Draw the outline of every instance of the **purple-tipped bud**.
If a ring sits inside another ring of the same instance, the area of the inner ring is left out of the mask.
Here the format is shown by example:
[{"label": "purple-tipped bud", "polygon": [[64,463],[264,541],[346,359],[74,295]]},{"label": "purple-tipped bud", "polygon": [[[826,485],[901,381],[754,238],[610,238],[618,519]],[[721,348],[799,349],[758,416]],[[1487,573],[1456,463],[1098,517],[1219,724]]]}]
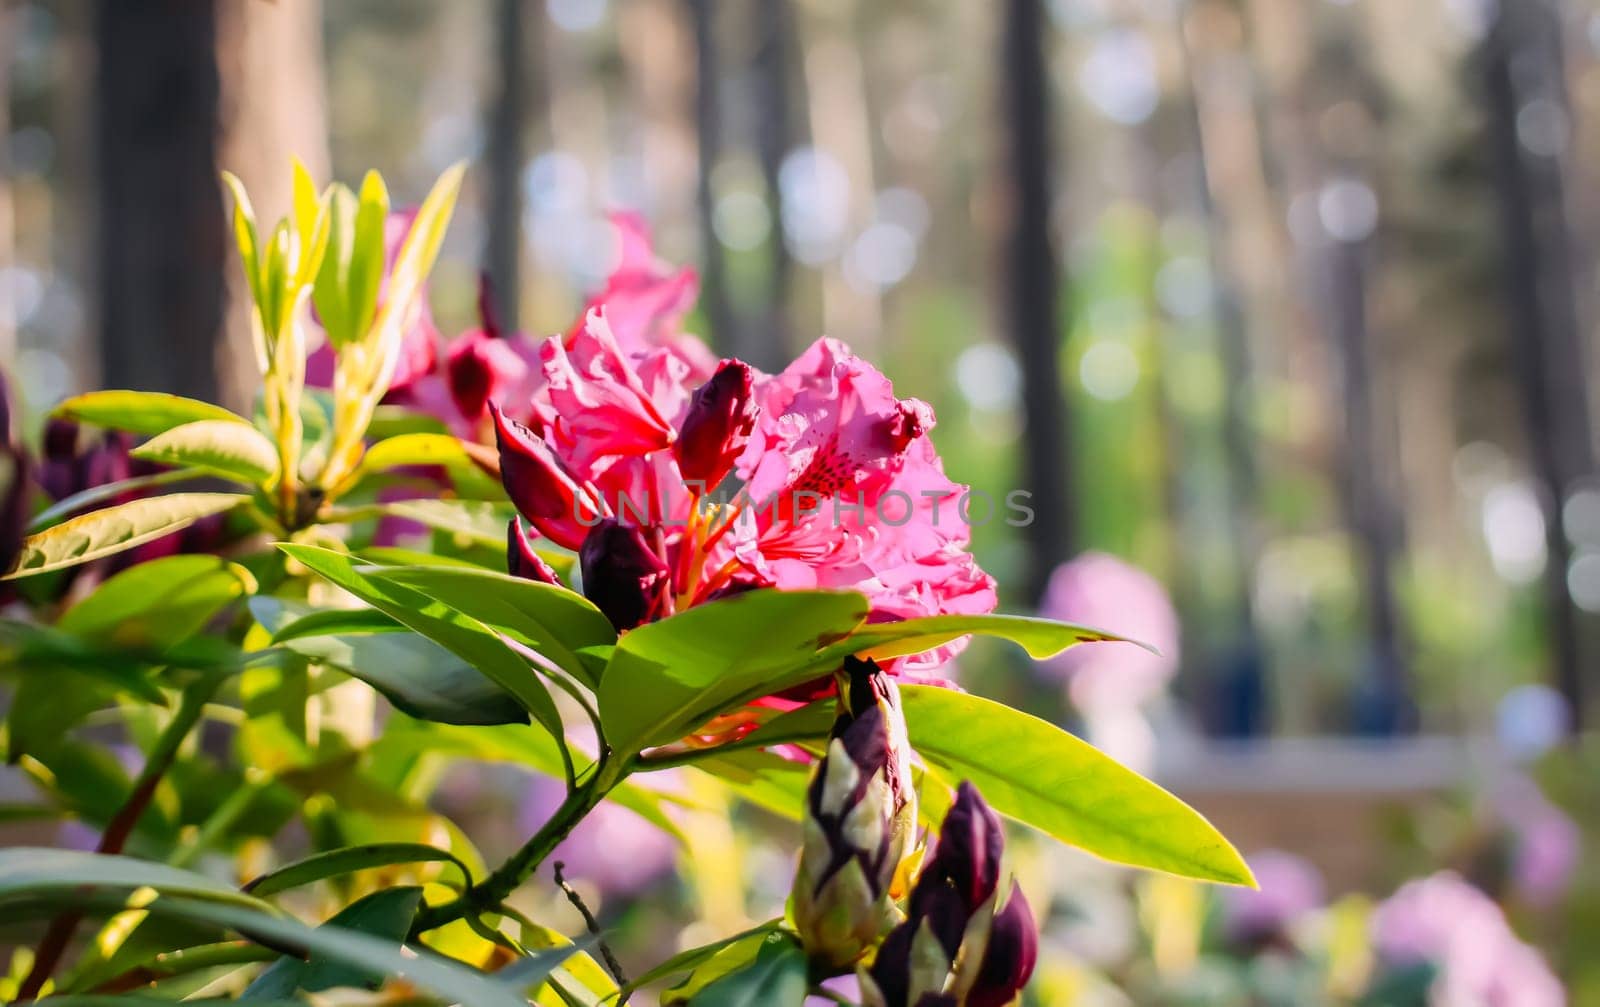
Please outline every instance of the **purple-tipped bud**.
[{"label": "purple-tipped bud", "polygon": [[1001,1007],[1014,1001],[1026,984],[1037,962],[1038,936],[1032,912],[1019,886],[1014,883],[1003,906],[998,905],[998,876],[1004,841],[999,819],[970,782],[963,782],[941,828],[936,849],[915,882],[906,919],[885,938],[871,967],[858,969],[864,1007],[925,1007],[936,1004],[958,1007]]},{"label": "purple-tipped bud", "polygon": [[752,398],[753,380],[751,368],[740,360],[724,360],[714,375],[695,391],[680,427],[673,448],[684,481],[701,484],[707,493],[724,479],[745,447],[756,418],[757,408]]},{"label": "purple-tipped bud", "polygon": [[841,691],[841,708],[826,754],[817,767],[808,789],[802,851],[794,887],[793,912],[803,943],[812,959],[831,968],[850,964],[895,924],[898,914],[891,889],[897,870],[910,847],[917,810],[910,772],[910,750],[896,687],[872,662],[850,660],[850,681]]},{"label": "purple-tipped bud", "polygon": [[583,488],[554,454],[547,443],[523,424],[507,416],[491,401],[489,406],[495,425],[502,481],[511,501],[518,511],[539,532],[563,548],[578,549],[600,518],[595,498]]},{"label": "purple-tipped bud", "polygon": [[585,596],[605,614],[619,632],[638,626],[650,618],[669,576],[669,570],[664,560],[652,549],[639,529],[608,517],[592,529],[582,544],[579,554]]},{"label": "purple-tipped bud", "polygon": [[1014,881],[1011,893],[1004,906],[994,917],[986,948],[965,1007],[1001,1007],[1012,1002],[1025,986],[1037,963],[1038,949],[1038,932],[1032,911],[1019,885]]},{"label": "purple-tipped bud", "polygon": [[520,578],[553,585],[560,586],[559,577],[546,561],[535,551],[518,517],[512,517],[508,525],[507,564],[509,574]]}]

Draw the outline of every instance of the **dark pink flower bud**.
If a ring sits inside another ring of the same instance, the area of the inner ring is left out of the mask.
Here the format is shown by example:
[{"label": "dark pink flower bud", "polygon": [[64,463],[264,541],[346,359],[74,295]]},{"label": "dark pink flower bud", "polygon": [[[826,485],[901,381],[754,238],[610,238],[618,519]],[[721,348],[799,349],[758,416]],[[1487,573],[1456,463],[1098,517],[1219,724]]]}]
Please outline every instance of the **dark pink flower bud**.
[{"label": "dark pink flower bud", "polygon": [[619,632],[638,626],[650,618],[669,576],[669,570],[664,560],[652,549],[639,528],[607,518],[590,531],[579,551],[584,595],[604,613]]},{"label": "dark pink flower bud", "polygon": [[508,525],[507,567],[510,574],[520,578],[553,585],[560,586],[559,577],[546,561],[535,551],[518,517],[512,517]]},{"label": "dark pink flower bud", "polygon": [[493,392],[497,376],[490,350],[493,342],[492,337],[481,331],[472,331],[462,335],[452,343],[447,352],[446,367],[449,390],[455,404],[465,418],[475,420],[481,417]]},{"label": "dark pink flower bud", "polygon": [[724,479],[747,443],[756,418],[757,408],[752,398],[753,378],[750,366],[738,360],[724,360],[713,376],[695,391],[681,425],[673,449],[685,481],[702,484],[701,488],[708,492]]},{"label": "dark pink flower bud", "polygon": [[976,787],[964,780],[958,787],[956,800],[946,815],[931,857],[923,868],[917,891],[913,896],[912,912],[916,911],[917,893],[930,892],[941,886],[951,887],[959,894],[969,911],[993,895],[998,884],[1004,841],[1003,827],[998,816],[983,800]]},{"label": "dark pink flower bud", "polygon": [[502,480],[511,501],[521,515],[539,532],[564,549],[579,549],[588,533],[601,519],[597,501],[556,457],[546,442],[523,424],[504,415],[491,401],[489,407],[494,420]]}]

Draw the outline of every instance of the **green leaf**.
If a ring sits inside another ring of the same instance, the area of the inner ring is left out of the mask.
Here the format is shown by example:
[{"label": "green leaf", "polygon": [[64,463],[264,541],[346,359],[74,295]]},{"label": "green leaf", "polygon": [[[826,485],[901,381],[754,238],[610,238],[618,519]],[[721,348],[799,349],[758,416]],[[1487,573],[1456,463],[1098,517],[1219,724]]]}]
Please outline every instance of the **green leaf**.
[{"label": "green leaf", "polygon": [[372,686],[397,708],[411,716],[440,723],[470,726],[528,724],[528,714],[517,700],[468,663],[432,640],[411,632],[385,633],[358,635],[298,636],[284,642],[289,649],[317,662],[332,666]]},{"label": "green leaf", "polygon": [[[11,620],[0,620],[0,656],[5,656],[4,668],[41,673],[38,677],[45,680],[71,670],[157,705],[165,705],[165,697],[149,678],[150,662],[147,656],[131,654],[96,644],[55,628]],[[109,699],[81,682],[66,679],[78,688],[78,694],[64,695],[59,691],[63,682],[24,679],[23,693],[15,697],[11,713],[14,718],[23,707],[42,706],[51,727],[64,730]],[[19,733],[13,720],[13,735]]]},{"label": "green leaf", "polygon": [[398,977],[441,998],[445,1002],[471,1007],[527,1007],[525,1000],[487,975],[424,950],[416,951],[402,947],[398,941],[371,936],[342,927],[329,925],[311,928],[302,923],[239,907],[185,903],[178,900],[159,899],[149,907],[152,912],[178,915],[233,928],[255,939],[269,941],[278,946],[299,950],[333,964],[346,966],[364,976],[377,975]]},{"label": "green leaf", "polygon": [[207,402],[166,393],[124,390],[108,390],[85,393],[65,400],[52,411],[52,415],[112,429],[117,429],[148,436],[158,435],[181,425],[204,421],[226,422],[249,426],[248,420],[222,407]]},{"label": "green leaf", "polygon": [[466,883],[471,885],[471,873],[461,860],[446,850],[418,843],[393,842],[349,847],[318,853],[286,865],[252,880],[242,887],[243,891],[263,898],[294,888],[329,878],[375,867],[407,863],[446,862],[453,864],[460,870]]},{"label": "green leaf", "polygon": [[228,604],[256,589],[255,580],[244,568],[213,555],[180,555],[155,559],[119,572],[66,612],[59,621],[58,629],[84,639],[135,650],[160,650],[175,645],[198,632]]},{"label": "green leaf", "polygon": [[417,522],[435,530],[451,534],[466,543],[489,546],[503,551],[506,543],[507,523],[514,512],[506,505],[477,501],[418,499],[392,502],[381,506],[385,513]]},{"label": "green leaf", "polygon": [[[455,654],[518,700],[555,738],[564,737],[563,724],[548,690],[527,662],[482,624],[399,584],[380,582],[357,570],[348,555],[316,547],[280,543],[278,548],[309,569]],[[385,569],[372,566],[369,571]]]},{"label": "green leaf", "polygon": [[378,441],[367,449],[358,472],[364,474],[406,465],[430,465],[459,466],[472,464],[457,438],[448,434],[430,433],[408,433]]},{"label": "green leaf", "polygon": [[757,590],[690,609],[673,617],[639,627],[622,636],[603,675],[598,695],[601,719],[607,741],[619,754],[632,755],[647,747],[670,743],[724,710],[818,674],[817,659],[823,649],[852,632],[866,616],[868,604],[862,595],[846,592]]},{"label": "green leaf", "polygon": [[[376,988],[383,978],[383,972],[364,968],[319,954],[314,947],[308,960],[281,958],[261,973],[241,995],[246,1001],[260,997],[285,998],[299,990],[318,992],[337,987]],[[407,934],[421,902],[422,888],[413,886],[404,886],[374,892],[347,906],[317,929],[335,928],[376,938],[398,949]]]},{"label": "green leaf", "polygon": [[203,420],[173,428],[132,450],[132,456],[144,460],[193,468],[250,485],[265,485],[276,476],[279,463],[276,447],[268,438],[253,427],[229,421]]},{"label": "green leaf", "polygon": [[1096,629],[1041,618],[1000,614],[973,615],[939,615],[865,626],[834,648],[842,654],[865,654],[879,660],[926,652],[970,634],[998,637],[1019,644],[1035,659],[1049,658],[1081,642],[1131,642],[1150,651],[1147,645]]},{"label": "green leaf", "polygon": [[565,962],[594,943],[594,938],[586,937],[580,941],[547,948],[522,956],[494,974],[497,980],[517,990],[531,994],[552,978],[552,973]]},{"label": "green leaf", "polygon": [[997,812],[1050,834],[1057,839],[1114,862],[1203,880],[1254,886],[1252,874],[1234,847],[1204,818],[1173,795],[1053,724],[987,699],[938,687],[904,685],[900,687],[912,747],[948,786],[970,779]]},{"label": "green leaf", "polygon": [[737,944],[748,945],[757,950],[764,943],[767,936],[780,928],[782,924],[782,919],[775,919],[734,935],[680,952],[630,981],[625,990],[630,993],[644,986],[696,969],[729,947]]},{"label": "green leaf", "polygon": [[227,493],[180,493],[136,500],[77,517],[25,539],[15,564],[0,580],[32,575],[72,566],[114,554],[183,529],[204,517],[225,512],[248,502],[248,495]]},{"label": "green leaf", "polygon": [[691,765],[697,769],[717,777],[738,797],[783,818],[799,821],[805,804],[805,794],[810,775],[810,766],[771,753],[755,749],[737,749],[724,752],[719,749],[715,754],[696,759]]},{"label": "green leaf", "polygon": [[267,904],[203,875],[165,865],[124,856],[45,848],[15,847],[0,850],[0,900],[62,895],[70,902],[76,900],[82,887],[100,887],[122,892],[149,886],[165,894],[229,903],[271,911]]},{"label": "green leaf", "polygon": [[686,1003],[692,1007],[802,1007],[809,991],[807,956],[794,935],[775,930],[762,938],[751,960],[738,961],[749,948],[746,942],[733,943],[698,969],[694,975],[662,996],[663,1005]]},{"label": "green leaf", "polygon": [[159,486],[196,479],[205,474],[196,469],[171,469],[91,487],[62,499],[34,516],[27,525],[27,532],[33,533],[53,525],[62,519],[95,504],[122,496],[144,495],[143,491]]},{"label": "green leaf", "polygon": [[408,587],[527,644],[590,686],[597,684],[576,652],[586,647],[616,643],[617,636],[609,620],[587,599],[571,590],[490,571],[455,567],[382,567],[369,574],[375,579]]},{"label": "green leaf", "polygon": [[[291,620],[280,621],[273,635],[274,643],[282,643],[300,638],[336,635],[360,635],[391,632],[395,633],[406,632],[405,627],[389,616],[374,608],[314,610]],[[265,616],[258,615],[258,620],[272,628]]]}]

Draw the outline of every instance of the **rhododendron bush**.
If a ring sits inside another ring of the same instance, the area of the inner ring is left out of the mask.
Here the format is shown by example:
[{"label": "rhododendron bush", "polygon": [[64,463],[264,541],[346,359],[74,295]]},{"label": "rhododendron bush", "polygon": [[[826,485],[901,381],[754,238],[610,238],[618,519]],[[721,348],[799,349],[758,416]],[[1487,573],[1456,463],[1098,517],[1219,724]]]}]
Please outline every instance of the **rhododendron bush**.
[{"label": "rhododendron bush", "polygon": [[[390,1000],[476,1004],[801,1004],[809,996],[891,1007],[1006,1004],[1026,995],[1042,925],[1005,853],[1006,820],[1117,863],[1225,885],[1251,886],[1251,872],[1225,839],[1178,799],[1057,727],[954,686],[948,663],[974,633],[1010,640],[1038,660],[1118,637],[1068,623],[996,613],[996,586],[967,550],[971,494],[943,466],[931,436],[935,415],[838,340],[820,338],[777,374],[716,356],[682,327],[695,295],[695,274],[657,262],[639,219],[618,215],[619,265],[566,331],[542,339],[501,330],[482,297],[481,327],[446,339],[433,324],[425,291],[462,178],[453,168],[413,211],[393,212],[381,178],[319,191],[301,169],[287,219],[257,220],[244,189],[229,178],[263,391],[253,416],[170,395],[106,390],[61,402],[37,453],[7,437],[5,662],[13,689],[5,752],[38,786],[37,810],[81,823],[77,842],[0,851],[0,916],[18,946],[4,989],[12,999],[88,994],[280,1001],[366,987]],[[634,831],[676,838],[692,871],[717,878],[684,820],[725,818],[746,803],[787,819],[793,882],[753,930],[662,935],[657,961],[621,956],[561,869],[612,847],[642,876],[655,853]],[[491,762],[537,772],[508,855],[487,857],[463,808]],[[587,926],[567,932],[533,907],[538,889],[583,906]]]}]

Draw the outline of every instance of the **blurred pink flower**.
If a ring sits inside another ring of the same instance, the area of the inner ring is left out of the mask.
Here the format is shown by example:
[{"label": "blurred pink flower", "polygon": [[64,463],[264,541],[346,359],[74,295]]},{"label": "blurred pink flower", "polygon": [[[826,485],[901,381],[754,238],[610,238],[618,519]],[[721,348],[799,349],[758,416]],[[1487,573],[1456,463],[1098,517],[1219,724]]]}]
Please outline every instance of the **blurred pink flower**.
[{"label": "blurred pink flower", "polygon": [[1250,856],[1248,862],[1259,885],[1258,890],[1234,887],[1224,888],[1221,893],[1227,929],[1233,938],[1243,941],[1257,941],[1283,934],[1296,919],[1322,906],[1325,896],[1324,880],[1316,867],[1303,857],[1279,850],[1265,850]]},{"label": "blurred pink flower", "polygon": [[1114,556],[1091,551],[1057,567],[1051,577],[1040,609],[1043,616],[1105,630],[1156,647],[1157,655],[1129,643],[1111,642],[1075,648],[1040,664],[1043,671],[1066,681],[1074,704],[1084,711],[1136,707],[1159,693],[1176,672],[1180,645],[1180,624],[1167,592],[1153,576]]},{"label": "blurred pink flower", "polygon": [[1546,798],[1532,779],[1517,775],[1503,786],[1495,801],[1497,813],[1512,834],[1511,882],[1517,893],[1535,907],[1548,907],[1558,902],[1568,891],[1582,856],[1582,835],[1579,826],[1561,809]]},{"label": "blurred pink flower", "polygon": [[1445,871],[1407,883],[1376,909],[1371,930],[1380,956],[1391,964],[1432,963],[1438,970],[1430,995],[1430,1003],[1445,1007],[1470,1004],[1476,1007],[1562,1007],[1567,1002],[1561,985],[1537,951],[1519,941],[1498,906],[1485,894],[1452,872]]}]

